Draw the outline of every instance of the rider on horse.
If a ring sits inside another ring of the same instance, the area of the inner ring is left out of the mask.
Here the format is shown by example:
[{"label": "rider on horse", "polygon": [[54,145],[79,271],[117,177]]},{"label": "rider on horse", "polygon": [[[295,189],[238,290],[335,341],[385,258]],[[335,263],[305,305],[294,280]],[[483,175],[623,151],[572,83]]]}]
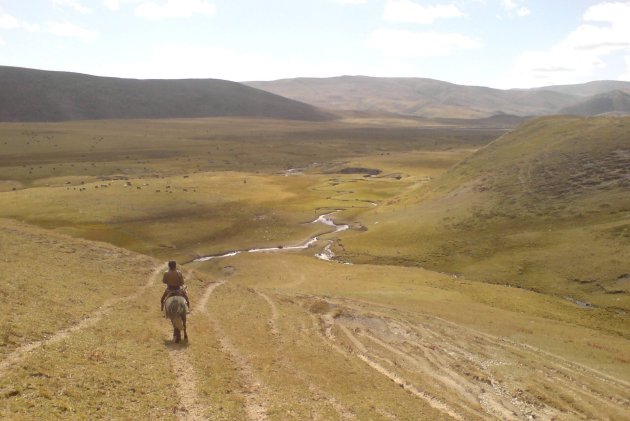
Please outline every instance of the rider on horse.
[{"label": "rider on horse", "polygon": [[176,269],[176,261],[169,261],[168,264],[169,270],[163,274],[163,283],[167,285],[166,289],[163,294],[161,300],[161,309],[164,310],[164,303],[168,297],[177,295],[182,296],[185,298],[188,307],[190,310],[190,304],[188,296],[186,290],[183,288],[184,284],[184,279],[182,273]]}]

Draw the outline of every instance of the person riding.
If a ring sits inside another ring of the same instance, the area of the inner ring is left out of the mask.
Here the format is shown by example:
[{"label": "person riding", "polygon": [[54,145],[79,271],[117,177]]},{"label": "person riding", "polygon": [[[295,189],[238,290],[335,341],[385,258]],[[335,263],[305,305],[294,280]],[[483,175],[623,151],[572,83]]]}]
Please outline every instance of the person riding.
[{"label": "person riding", "polygon": [[184,284],[184,280],[183,276],[181,272],[177,270],[177,265],[175,261],[169,261],[168,264],[169,270],[164,273],[162,282],[167,285],[161,299],[161,309],[164,310],[165,299],[169,296],[176,295],[180,295],[184,297],[186,301],[188,307],[190,310],[190,302],[186,290],[183,288]]}]

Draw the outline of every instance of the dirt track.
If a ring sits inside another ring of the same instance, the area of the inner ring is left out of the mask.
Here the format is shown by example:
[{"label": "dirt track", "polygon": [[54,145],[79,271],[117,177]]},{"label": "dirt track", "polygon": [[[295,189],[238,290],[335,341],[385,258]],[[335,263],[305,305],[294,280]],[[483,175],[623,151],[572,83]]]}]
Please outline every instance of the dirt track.
[{"label": "dirt track", "polygon": [[[178,386],[177,391],[180,402],[176,414],[179,420],[196,421],[205,420],[205,407],[200,403],[199,394],[197,388],[197,381],[194,368],[189,359],[187,351],[187,342],[180,344],[172,343],[168,345],[169,355],[173,371],[177,378]],[[216,287],[224,282],[218,282],[216,283],[211,283],[206,289],[195,310],[194,314],[207,314],[206,306],[210,296]],[[166,328],[166,337],[170,338],[172,330],[170,326]],[[194,322],[200,318],[191,315],[189,318]]]},{"label": "dirt track", "polygon": [[26,357],[30,353],[44,346],[53,344],[63,340],[72,334],[93,326],[101,320],[104,316],[108,314],[115,305],[134,300],[141,296],[147,289],[154,285],[164,266],[160,265],[153,271],[146,284],[141,287],[132,295],[110,300],[106,302],[88,316],[73,325],[56,332],[46,339],[26,344],[16,349],[3,360],[0,363],[0,377],[2,377],[10,367]]},{"label": "dirt track", "polygon": [[[189,319],[198,331],[208,333],[231,367],[226,368],[236,385],[235,395],[241,399],[243,415],[250,421],[303,418],[287,410],[293,405],[305,407],[311,419],[331,419],[354,420],[365,418],[365,412],[335,383],[345,370],[382,385],[391,384],[398,399],[416,401],[419,408],[429,408],[441,415],[434,419],[477,420],[495,419],[514,420],[624,419],[630,411],[630,388],[624,380],[531,346],[491,335],[430,315],[409,317],[400,311],[393,317],[391,311],[373,303],[337,297],[282,295],[269,290],[252,289],[220,281],[207,284]],[[172,411],[178,419],[194,421],[206,419],[224,404],[220,401],[212,401],[202,392],[203,374],[193,354],[196,337],[191,337],[191,345],[170,343],[171,325],[164,321],[164,341],[177,386],[178,403]],[[155,283],[164,265],[160,265],[133,295],[106,302],[88,317],[55,333],[47,339],[20,347],[0,363],[0,377],[36,349],[63,340],[73,333],[95,327],[117,304],[137,299]],[[240,324],[257,323],[263,328],[255,332],[263,349],[249,347],[237,331],[228,327],[210,300],[218,290],[237,309],[248,308],[250,320],[233,317],[231,322]],[[314,340],[308,347],[321,347],[324,360],[314,361],[322,365],[333,379],[324,383],[318,374],[306,369],[299,353],[305,350],[298,345],[306,338]],[[393,402],[385,401],[372,407],[372,419],[409,420]],[[341,357],[326,366],[326,349]],[[261,365],[259,353],[272,356],[268,367]],[[293,380],[290,390],[278,385],[287,377]],[[369,392],[358,385],[361,394]]]},{"label": "dirt track", "polygon": [[[541,351],[528,345],[508,341],[429,316],[424,323],[417,324],[378,315],[374,308],[366,309],[365,303],[357,303],[346,299],[333,302],[337,317],[332,317],[330,313],[318,315],[321,339],[335,344],[334,349],[355,356],[408,392],[455,419],[506,419],[511,420],[532,419],[624,419],[630,411],[630,391],[626,382],[584,366]],[[598,410],[603,404],[606,408],[605,413]]]},{"label": "dirt track", "polygon": [[[361,361],[366,369],[381,376],[383,382],[393,382],[404,392],[443,414],[444,419],[467,420],[499,419],[503,420],[604,419],[623,419],[630,409],[630,391],[624,381],[556,356],[549,355],[528,345],[509,341],[430,316],[420,323],[379,314],[379,307],[346,299],[327,298],[331,310],[321,313],[311,313],[308,303],[323,297],[303,297],[288,299],[315,322],[308,329],[326,345],[343,357]],[[334,412],[336,419],[359,419],[354,409],[343,404],[344,398],[327,389],[294,364],[293,333],[285,330],[280,320],[285,317],[285,304],[278,306],[277,299],[284,299],[265,291],[248,289],[267,305],[266,332],[273,347],[275,369],[303,384],[317,403],[311,410],[312,419],[324,419],[325,407]],[[238,375],[244,385],[248,420],[265,420],[277,404],[278,392],[272,378],[269,385],[261,375],[261,368],[245,358],[243,352],[210,314],[206,313],[214,330],[220,339],[222,349],[238,367]],[[385,408],[378,408],[376,417],[384,419],[404,419]]]},{"label": "dirt track", "polygon": [[[205,290],[193,313],[189,317],[192,323],[205,323],[214,331],[221,345],[221,349],[238,370],[238,375],[242,388],[241,393],[245,400],[246,406],[245,410],[250,421],[263,421],[267,419],[267,408],[263,397],[264,387],[256,377],[250,364],[237,348],[231,343],[221,327],[208,311],[207,307],[208,301],[215,288],[221,286],[226,281],[218,281],[209,285]],[[196,386],[196,377],[195,370],[188,358],[187,351],[187,343],[181,345],[173,344],[169,346],[169,354],[171,358],[173,370],[178,380],[178,394],[180,401],[180,406],[177,414],[179,419],[193,421],[205,419],[204,414],[208,410],[199,403],[198,393]],[[170,335],[170,326],[167,334]]]}]

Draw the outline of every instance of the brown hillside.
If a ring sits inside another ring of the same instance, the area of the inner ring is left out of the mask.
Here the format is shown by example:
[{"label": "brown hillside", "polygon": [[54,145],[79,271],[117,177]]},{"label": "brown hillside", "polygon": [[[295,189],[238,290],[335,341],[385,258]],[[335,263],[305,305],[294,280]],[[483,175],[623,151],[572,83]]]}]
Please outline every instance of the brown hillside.
[{"label": "brown hillside", "polygon": [[573,114],[586,116],[604,114],[609,113],[623,115],[630,114],[630,94],[620,91],[612,91],[607,93],[594,96],[572,106],[564,108],[561,112],[568,114]]},{"label": "brown hillside", "polygon": [[56,121],[112,119],[147,118],[208,117],[221,116],[262,117],[315,121],[327,120],[334,117],[310,105],[251,88],[238,83],[214,79],[158,80],[142,80],[99,77],[73,73],[47,71],[10,67],[0,67],[0,121]]},{"label": "brown hillside", "polygon": [[574,102],[574,96],[546,91],[536,92],[525,90],[511,90],[507,91],[482,87],[458,85],[431,79],[413,78],[379,78],[360,76],[343,76],[323,79],[308,78],[288,79],[269,82],[247,82],[249,86],[261,89],[318,106],[333,109],[349,109],[371,111],[384,111],[407,115],[430,117],[465,118],[480,118],[502,113],[521,115],[537,115],[551,113]]},{"label": "brown hillside", "polygon": [[321,107],[332,109],[384,112],[433,118],[484,118],[499,114],[510,114],[520,116],[531,116],[557,114],[562,108],[570,106],[582,101],[588,96],[601,94],[613,90],[630,90],[630,82],[603,81],[580,85],[526,89],[501,90],[484,87],[459,85],[431,79],[417,78],[386,78],[359,76],[344,76],[329,78],[306,78],[288,79],[265,82],[246,82],[251,86]]}]

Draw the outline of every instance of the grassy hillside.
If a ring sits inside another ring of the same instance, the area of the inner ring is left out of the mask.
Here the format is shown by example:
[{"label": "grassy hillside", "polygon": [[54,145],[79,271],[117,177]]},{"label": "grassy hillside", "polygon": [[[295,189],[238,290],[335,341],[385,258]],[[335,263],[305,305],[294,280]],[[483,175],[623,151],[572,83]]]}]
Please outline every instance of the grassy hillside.
[{"label": "grassy hillside", "polygon": [[630,90],[630,82],[594,83],[580,90],[581,85],[556,90],[552,87],[536,89],[522,89],[502,90],[483,87],[458,85],[431,79],[413,78],[381,78],[358,76],[345,76],[330,78],[304,78],[288,79],[266,82],[246,82],[251,86],[318,106],[333,109],[391,112],[399,114],[429,117],[456,118],[482,118],[504,113],[522,116],[556,114],[563,108],[585,100],[583,94],[589,92],[595,95],[615,90]]},{"label": "grassy hillside", "polygon": [[228,81],[211,79],[167,80],[142,80],[99,77],[73,73],[47,71],[0,66],[0,121],[51,121],[117,119],[231,116],[265,117],[300,120],[319,121],[331,119],[332,115],[317,109],[312,106]]},{"label": "grassy hillside", "polygon": [[148,283],[158,262],[150,258],[104,244],[75,239],[2,218],[0,222],[0,239],[3,255],[0,265],[2,272],[2,293],[6,304],[0,320],[2,334],[0,338],[0,417],[8,420],[27,419],[108,418],[149,417],[155,419],[173,419],[169,398],[175,394],[175,376],[172,372],[160,336],[162,326],[157,318],[147,317],[147,311],[159,298],[157,290]]},{"label": "grassy hillside", "polygon": [[361,235],[349,234],[343,241],[349,260],[415,265],[466,276],[483,281],[523,287],[569,297],[606,307],[630,308],[630,227],[629,223],[630,201],[630,118],[598,118],[552,117],[532,121],[488,145],[427,185],[420,186],[361,217],[369,231]]},{"label": "grassy hillside", "polygon": [[490,417],[516,419],[552,414],[558,419],[622,417],[628,406],[628,381],[627,339],[581,324],[582,312],[557,299],[451,277],[415,268],[340,265],[300,255],[257,254],[195,265],[194,270],[184,270],[193,305],[189,320],[190,343],[179,345],[171,343],[169,323],[158,311],[162,262],[104,244],[74,238],[2,218],[0,228],[3,257],[0,269],[11,278],[3,278],[3,295],[15,311],[3,311],[0,371],[0,416],[4,419],[215,419],[219,420],[386,419],[482,420]]}]

